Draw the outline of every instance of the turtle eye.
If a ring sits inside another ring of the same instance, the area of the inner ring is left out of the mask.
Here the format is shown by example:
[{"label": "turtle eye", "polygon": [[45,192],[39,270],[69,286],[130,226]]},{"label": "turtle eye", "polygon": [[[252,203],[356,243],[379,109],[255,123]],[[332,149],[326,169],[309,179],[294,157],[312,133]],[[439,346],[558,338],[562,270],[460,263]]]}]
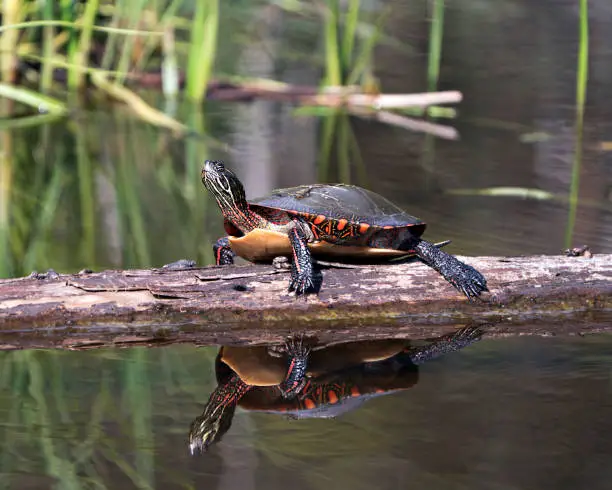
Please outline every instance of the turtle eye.
[{"label": "turtle eye", "polygon": [[206,160],[204,164],[204,171],[207,172],[218,173],[222,173],[226,170],[222,161],[212,160]]}]

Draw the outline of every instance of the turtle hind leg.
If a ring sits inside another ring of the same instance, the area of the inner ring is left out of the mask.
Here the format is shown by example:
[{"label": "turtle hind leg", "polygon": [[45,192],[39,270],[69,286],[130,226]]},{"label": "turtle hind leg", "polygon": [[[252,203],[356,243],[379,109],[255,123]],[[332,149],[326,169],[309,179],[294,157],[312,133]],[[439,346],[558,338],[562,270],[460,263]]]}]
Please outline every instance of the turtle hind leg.
[{"label": "turtle hind leg", "polygon": [[308,292],[312,292],[315,288],[313,280],[314,276],[312,259],[310,251],[307,245],[307,239],[305,234],[299,226],[296,226],[290,230],[288,234],[293,251],[293,255],[290,284],[288,290],[295,291],[296,295],[304,294]]},{"label": "turtle hind leg", "polygon": [[230,265],[234,264],[234,258],[235,254],[232,250],[227,236],[218,239],[213,246],[213,250],[215,258],[216,265]]},{"label": "turtle hind leg", "polygon": [[300,393],[307,384],[306,377],[306,373],[308,362],[308,357],[310,353],[310,349],[304,343],[302,337],[288,339],[285,344],[285,350],[287,357],[287,374],[285,379],[279,386],[282,396],[287,399],[291,399]]},{"label": "turtle hind leg", "polygon": [[450,283],[458,290],[465,294],[470,301],[478,296],[483,292],[488,291],[486,279],[481,273],[471,266],[463,262],[441,250],[431,243],[420,239],[415,239],[415,243],[411,244],[419,258],[426,264],[438,272]]},{"label": "turtle hind leg", "polygon": [[428,361],[436,359],[445,355],[462,349],[480,340],[484,332],[480,327],[474,326],[467,326],[453,333],[445,335],[434,340],[429,345],[422,347],[408,350],[406,353],[411,363],[415,365],[420,365]]}]

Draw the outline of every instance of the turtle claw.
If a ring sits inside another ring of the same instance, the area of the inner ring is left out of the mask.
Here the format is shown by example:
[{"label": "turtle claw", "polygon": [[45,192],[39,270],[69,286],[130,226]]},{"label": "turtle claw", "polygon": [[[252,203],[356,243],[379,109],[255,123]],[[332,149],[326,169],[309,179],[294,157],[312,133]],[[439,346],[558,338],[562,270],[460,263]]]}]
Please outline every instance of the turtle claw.
[{"label": "turtle claw", "polygon": [[428,345],[418,348],[410,350],[409,354],[411,362],[416,365],[420,365],[428,361],[433,360],[449,353],[458,351],[480,340],[484,334],[484,330],[478,326],[467,326],[457,331],[438,338]]},{"label": "turtle claw", "polygon": [[304,358],[308,356],[311,350],[304,342],[304,338],[303,335],[289,337],[285,342],[284,346],[286,354],[290,357],[297,357]]},{"label": "turtle claw", "polygon": [[310,291],[314,289],[314,285],[311,277],[304,277],[299,275],[296,277],[291,279],[289,286],[288,291],[291,292],[295,291],[296,296],[303,295]]},{"label": "turtle claw", "polygon": [[276,270],[290,270],[291,268],[291,264],[288,258],[284,256],[278,256],[273,259],[272,264]]},{"label": "turtle claw", "polygon": [[489,292],[486,281],[483,275],[471,266],[457,260],[462,267],[456,269],[451,277],[444,276],[453,286],[464,294],[468,299],[471,302],[478,298],[482,292]]}]

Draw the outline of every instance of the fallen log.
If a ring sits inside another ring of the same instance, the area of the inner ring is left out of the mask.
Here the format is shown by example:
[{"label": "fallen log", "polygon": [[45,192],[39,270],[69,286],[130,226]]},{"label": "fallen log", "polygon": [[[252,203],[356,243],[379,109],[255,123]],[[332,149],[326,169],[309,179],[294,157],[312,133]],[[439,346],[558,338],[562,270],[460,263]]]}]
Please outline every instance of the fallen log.
[{"label": "fallen log", "polygon": [[323,284],[320,294],[297,298],[286,293],[288,274],[267,265],[197,268],[178,270],[163,269],[110,271],[95,273],[33,275],[25,278],[0,280],[0,347],[7,349],[29,347],[91,348],[100,346],[192,342],[200,344],[231,343],[235,344],[279,341],[290,332],[301,332],[324,341],[389,337],[430,338],[471,323],[487,326],[488,335],[535,334],[539,335],[576,334],[612,330],[612,255],[597,255],[591,258],[555,256],[463,258],[487,276],[491,293],[485,293],[481,300],[470,303],[436,273],[421,263],[390,265],[322,268]]}]

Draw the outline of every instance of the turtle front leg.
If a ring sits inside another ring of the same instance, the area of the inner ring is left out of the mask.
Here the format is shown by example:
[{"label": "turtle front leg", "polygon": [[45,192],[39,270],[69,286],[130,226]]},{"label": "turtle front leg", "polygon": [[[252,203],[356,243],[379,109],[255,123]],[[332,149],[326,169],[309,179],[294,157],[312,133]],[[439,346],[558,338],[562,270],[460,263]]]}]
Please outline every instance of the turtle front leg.
[{"label": "turtle front leg", "polygon": [[306,373],[310,349],[304,343],[302,338],[290,338],[285,344],[285,349],[288,361],[286,378],[279,386],[282,396],[287,399],[291,399],[300,393],[306,384]]},{"label": "turtle front leg", "polygon": [[213,250],[215,258],[216,265],[230,265],[234,264],[234,258],[235,254],[232,250],[229,243],[228,236],[219,238],[213,246]]},{"label": "turtle front leg", "polygon": [[291,272],[291,278],[288,290],[295,291],[297,295],[305,294],[308,290],[314,289],[313,276],[313,267],[311,254],[307,245],[308,240],[304,232],[299,225],[297,225],[289,231],[288,234],[293,251],[293,256]]},{"label": "turtle front leg", "polygon": [[445,279],[470,300],[477,297],[484,291],[488,291],[487,284],[485,277],[473,267],[462,262],[453,256],[446,253],[438,248],[433,244],[424,240],[415,238],[411,246],[415,251],[418,257],[426,264],[441,274]]},{"label": "turtle front leg", "polygon": [[249,391],[252,387],[243,382],[239,376],[234,373],[224,384],[220,384],[211,394],[202,414],[192,421],[189,433],[189,446],[192,455],[198,452],[205,452],[211,444],[220,441],[222,437],[230,428],[237,404],[244,394]]}]

